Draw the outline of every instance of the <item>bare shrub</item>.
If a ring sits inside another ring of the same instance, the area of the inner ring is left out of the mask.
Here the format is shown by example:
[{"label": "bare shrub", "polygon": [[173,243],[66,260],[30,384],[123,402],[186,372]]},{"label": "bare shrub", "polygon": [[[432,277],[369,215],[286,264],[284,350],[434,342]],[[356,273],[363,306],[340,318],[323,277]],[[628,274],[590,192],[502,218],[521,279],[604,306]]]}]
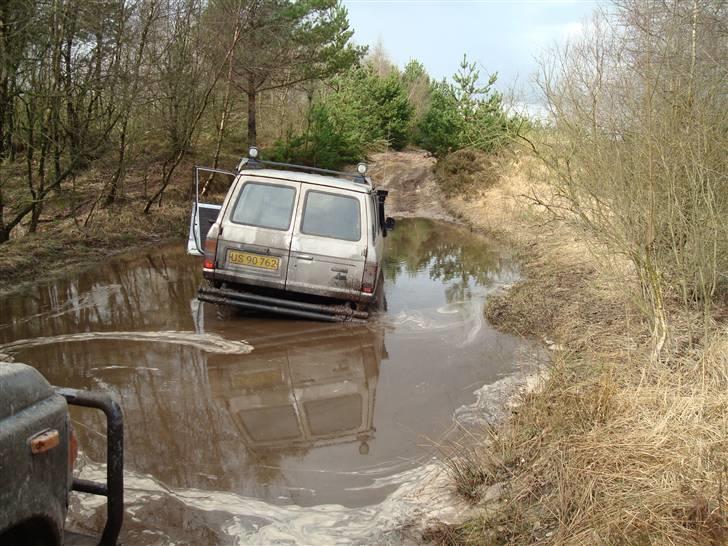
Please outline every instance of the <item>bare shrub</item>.
[{"label": "bare shrub", "polygon": [[628,0],[618,3],[614,11],[597,13],[582,37],[553,52],[543,63],[539,81],[548,102],[554,129],[536,151],[549,166],[552,195],[545,203],[551,210],[588,231],[611,254],[623,255],[632,263],[641,289],[636,299],[651,322],[655,356],[659,355],[668,340],[668,302],[679,301],[686,310],[701,310],[707,332],[715,301],[728,292],[728,181],[726,174],[728,127],[725,83],[728,72],[727,12],[725,3],[703,0],[669,3]]},{"label": "bare shrub", "polygon": [[472,148],[467,148],[451,153],[438,161],[435,171],[435,175],[439,186],[446,197],[461,196],[468,199],[492,186],[498,178],[498,169],[490,155],[480,150]]}]

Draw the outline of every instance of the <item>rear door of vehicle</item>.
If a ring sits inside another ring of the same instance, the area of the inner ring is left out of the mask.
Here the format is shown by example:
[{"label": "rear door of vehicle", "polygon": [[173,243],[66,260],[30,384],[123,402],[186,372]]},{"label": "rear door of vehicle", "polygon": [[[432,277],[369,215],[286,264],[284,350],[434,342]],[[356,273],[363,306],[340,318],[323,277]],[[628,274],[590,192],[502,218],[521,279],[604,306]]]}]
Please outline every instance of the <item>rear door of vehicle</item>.
[{"label": "rear door of vehicle", "polygon": [[289,254],[300,188],[299,182],[285,180],[242,177],[221,224],[221,232],[218,239],[217,255],[218,269],[222,269],[228,276],[242,283],[284,289],[288,270]]},{"label": "rear door of vehicle", "polygon": [[[236,178],[237,173],[220,169],[196,166],[194,173],[195,197],[193,204],[190,220],[187,249],[188,254],[199,256],[204,254],[205,241],[211,226],[217,219],[222,206],[221,202],[215,203],[211,202],[205,203],[200,202],[200,173],[207,173],[209,176],[203,184],[202,191],[203,196],[213,181],[219,182],[227,177],[228,184]],[[216,200],[215,196],[206,195],[208,199]]]},{"label": "rear door of vehicle", "polygon": [[367,249],[367,212],[364,199],[366,194],[325,186],[302,184],[302,190],[292,241],[286,290],[338,298],[355,300],[359,297]]},{"label": "rear door of vehicle", "polygon": [[222,205],[203,203],[195,203],[193,207],[190,220],[187,249],[188,254],[202,256],[206,237],[211,226],[216,220]]}]

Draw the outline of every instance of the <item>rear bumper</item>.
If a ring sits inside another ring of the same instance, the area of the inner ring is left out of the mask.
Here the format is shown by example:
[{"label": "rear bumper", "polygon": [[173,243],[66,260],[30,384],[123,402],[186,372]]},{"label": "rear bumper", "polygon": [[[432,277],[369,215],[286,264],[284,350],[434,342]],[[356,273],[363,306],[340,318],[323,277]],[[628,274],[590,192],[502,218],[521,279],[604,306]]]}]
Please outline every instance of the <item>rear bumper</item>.
[{"label": "rear bumper", "polygon": [[197,295],[200,301],[216,304],[229,305],[244,309],[269,312],[300,318],[330,322],[365,322],[369,316],[368,311],[357,311],[347,305],[339,304],[323,304],[303,302],[289,299],[271,296],[265,296],[237,290],[214,288],[200,288]]},{"label": "rear bumper", "polygon": [[376,298],[375,294],[361,292],[349,293],[345,293],[334,291],[318,291],[302,292],[286,290],[281,286],[280,282],[267,282],[264,280],[252,282],[247,278],[243,278],[220,269],[213,269],[203,268],[203,277],[207,280],[218,282],[226,282],[233,283],[237,285],[255,287],[272,288],[282,292],[288,292],[293,295],[298,294],[304,294],[326,298],[330,298],[342,301],[353,301],[367,304],[373,302]]}]

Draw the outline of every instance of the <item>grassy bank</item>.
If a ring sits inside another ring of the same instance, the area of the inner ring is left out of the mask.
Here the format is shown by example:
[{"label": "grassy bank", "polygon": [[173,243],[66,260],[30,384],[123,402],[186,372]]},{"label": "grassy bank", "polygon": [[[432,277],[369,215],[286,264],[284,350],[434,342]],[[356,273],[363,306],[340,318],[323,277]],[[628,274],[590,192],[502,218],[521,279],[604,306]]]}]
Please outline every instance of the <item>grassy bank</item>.
[{"label": "grassy bank", "polygon": [[[86,171],[74,182],[46,199],[37,232],[25,233],[22,225],[10,241],[0,246],[0,292],[13,290],[26,283],[47,279],[77,269],[90,267],[116,253],[158,242],[186,238],[191,202],[191,172],[193,164],[191,160],[179,167],[174,179],[163,196],[162,206],[153,206],[148,214],[143,213],[146,201],[160,183],[155,164],[140,166],[129,173],[123,196],[110,206],[104,206],[99,196],[105,195],[105,182],[113,172],[111,168],[107,171],[103,166]],[[6,196],[14,189],[5,187]]]},{"label": "grassy bank", "polygon": [[[506,167],[500,181],[467,199],[449,199],[450,210],[473,226],[511,242],[518,248],[526,280],[488,305],[488,320],[506,331],[547,340],[554,347],[552,368],[538,389],[525,395],[509,420],[486,433],[487,440],[458,464],[471,466],[462,476],[482,482],[479,491],[488,491],[486,486],[503,481],[497,500],[475,497],[479,515],[459,525],[430,529],[425,538],[445,544],[512,544],[535,543],[594,544],[724,544],[728,539],[725,486],[728,479],[728,328],[718,315],[710,332],[693,332],[692,319],[677,307],[669,308],[672,350],[660,360],[652,359],[649,327],[622,285],[629,280],[629,266],[614,257],[599,257],[599,247],[562,223],[553,221],[530,197],[547,192],[539,183],[535,160],[523,156]],[[473,483],[461,489],[473,491]]]}]

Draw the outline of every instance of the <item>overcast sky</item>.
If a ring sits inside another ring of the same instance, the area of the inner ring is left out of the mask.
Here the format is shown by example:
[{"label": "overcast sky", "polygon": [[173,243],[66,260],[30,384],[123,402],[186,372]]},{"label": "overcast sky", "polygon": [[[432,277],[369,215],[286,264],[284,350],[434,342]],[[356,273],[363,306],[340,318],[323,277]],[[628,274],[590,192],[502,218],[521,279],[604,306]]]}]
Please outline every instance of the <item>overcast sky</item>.
[{"label": "overcast sky", "polygon": [[350,23],[355,32],[354,39],[357,43],[373,46],[380,40],[391,59],[402,67],[409,59],[416,58],[424,64],[430,74],[436,78],[449,77],[456,71],[464,53],[484,67],[481,71],[481,79],[487,73],[498,72],[500,90],[514,87],[522,93],[522,99],[527,102],[537,102],[537,94],[533,83],[533,74],[537,68],[535,57],[547,46],[580,31],[581,24],[601,2],[597,0],[371,0],[342,0],[349,12]]}]

